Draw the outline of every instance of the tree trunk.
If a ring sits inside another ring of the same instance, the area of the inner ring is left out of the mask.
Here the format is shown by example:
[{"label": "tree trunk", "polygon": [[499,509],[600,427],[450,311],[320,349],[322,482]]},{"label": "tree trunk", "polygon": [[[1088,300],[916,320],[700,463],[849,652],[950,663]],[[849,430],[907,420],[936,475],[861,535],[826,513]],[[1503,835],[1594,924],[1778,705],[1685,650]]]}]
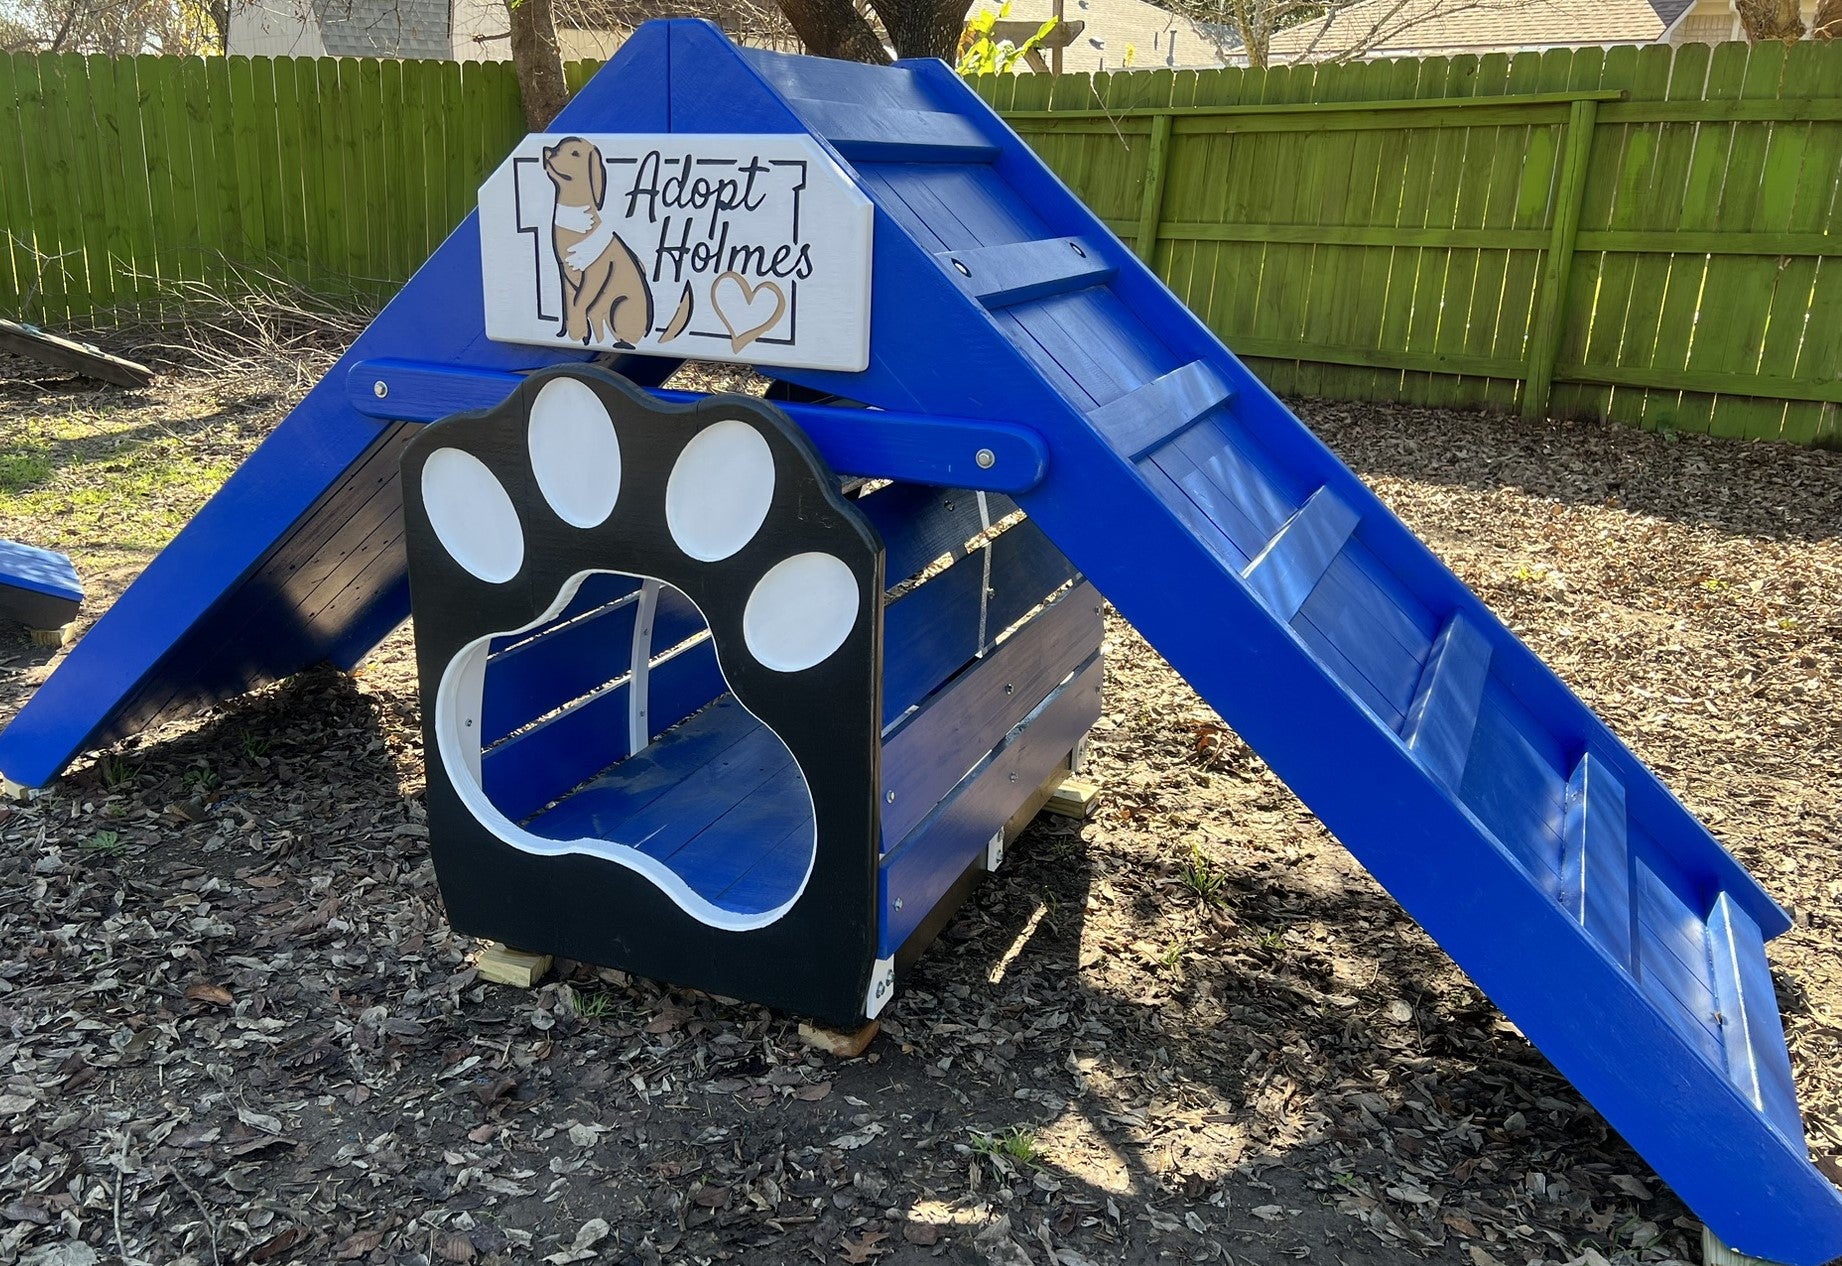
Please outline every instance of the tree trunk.
[{"label": "tree trunk", "polygon": [[1842,0],[1821,0],[1814,16],[1811,33],[1814,38],[1827,40],[1842,38]]},{"label": "tree trunk", "polygon": [[551,0],[506,0],[510,27],[510,47],[527,127],[532,132],[543,132],[569,100],[552,8]]},{"label": "tree trunk", "polygon": [[1780,40],[1788,43],[1796,41],[1805,34],[1806,28],[1801,18],[1799,0],[1738,0],[1737,9],[1747,38],[1751,41]]},{"label": "tree trunk", "polygon": [[899,57],[932,57],[954,62],[965,26],[966,5],[951,0],[870,0]]},{"label": "tree trunk", "polygon": [[886,65],[890,59],[879,37],[851,0],[779,0],[780,7],[810,55]]}]

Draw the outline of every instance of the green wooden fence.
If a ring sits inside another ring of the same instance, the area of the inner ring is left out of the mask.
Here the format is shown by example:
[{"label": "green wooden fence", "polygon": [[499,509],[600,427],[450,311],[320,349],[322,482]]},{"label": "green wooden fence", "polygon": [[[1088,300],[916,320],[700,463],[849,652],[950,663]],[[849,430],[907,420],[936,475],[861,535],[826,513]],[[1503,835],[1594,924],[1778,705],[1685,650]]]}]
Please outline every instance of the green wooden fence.
[{"label": "green wooden fence", "polygon": [[[1842,443],[1842,43],[1590,50],[1277,69],[984,79],[980,89],[1078,193],[1277,390],[1321,396],[1519,409],[1806,443]],[[0,135],[0,309],[51,322],[156,300],[174,282],[212,282],[247,261],[319,289],[381,291],[404,279],[471,204],[474,188],[523,130],[508,66],[330,60],[0,57],[0,116],[20,119]]]},{"label": "green wooden fence", "polygon": [[191,283],[223,283],[233,266],[257,266],[316,290],[380,292],[405,280],[474,204],[476,186],[524,132],[515,79],[508,64],[339,59],[109,57],[0,54],[0,311],[51,323],[108,309],[134,310]]},{"label": "green wooden fence", "polygon": [[986,96],[1080,195],[1276,390],[1321,396],[1522,409],[1760,438],[1842,445],[1842,44],[1600,49],[1245,71],[987,80]]}]

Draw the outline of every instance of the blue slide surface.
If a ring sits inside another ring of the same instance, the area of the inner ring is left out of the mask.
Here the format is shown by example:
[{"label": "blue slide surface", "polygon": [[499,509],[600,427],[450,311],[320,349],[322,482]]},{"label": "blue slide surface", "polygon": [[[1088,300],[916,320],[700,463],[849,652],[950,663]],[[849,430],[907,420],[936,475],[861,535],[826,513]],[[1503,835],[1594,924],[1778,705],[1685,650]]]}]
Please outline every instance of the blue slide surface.
[{"label": "blue slide surface", "polygon": [[[643,27],[560,118],[553,130],[812,133],[875,204],[871,365],[861,373],[775,369],[775,377],[892,412],[1017,424],[1041,434],[1046,473],[1015,499],[1724,1241],[1750,1255],[1805,1266],[1842,1256],[1842,1196],[1810,1163],[1764,947],[1789,917],[1636,757],[939,62],[879,68],[735,49],[707,24],[679,20]],[[390,424],[355,409],[344,378],[366,358],[407,357],[452,368],[457,388],[445,411],[487,404],[506,390],[507,374],[559,356],[487,343],[480,331],[478,239],[470,219],[278,433],[75,651],[0,739],[0,772],[28,785],[50,779],[75,755],[188,700],[219,697],[325,658],[351,663],[406,613]]]}]

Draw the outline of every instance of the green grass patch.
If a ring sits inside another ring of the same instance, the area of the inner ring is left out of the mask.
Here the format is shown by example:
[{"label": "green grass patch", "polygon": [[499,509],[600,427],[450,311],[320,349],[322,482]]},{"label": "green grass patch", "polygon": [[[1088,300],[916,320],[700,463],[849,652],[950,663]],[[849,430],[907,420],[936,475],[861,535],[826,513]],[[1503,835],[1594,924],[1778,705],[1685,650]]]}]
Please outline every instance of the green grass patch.
[{"label": "green grass patch", "polygon": [[43,397],[20,405],[0,401],[0,535],[13,536],[99,563],[144,556],[163,546],[229,476],[260,438],[268,420],[222,410],[214,392],[178,388],[116,401],[91,391]]}]

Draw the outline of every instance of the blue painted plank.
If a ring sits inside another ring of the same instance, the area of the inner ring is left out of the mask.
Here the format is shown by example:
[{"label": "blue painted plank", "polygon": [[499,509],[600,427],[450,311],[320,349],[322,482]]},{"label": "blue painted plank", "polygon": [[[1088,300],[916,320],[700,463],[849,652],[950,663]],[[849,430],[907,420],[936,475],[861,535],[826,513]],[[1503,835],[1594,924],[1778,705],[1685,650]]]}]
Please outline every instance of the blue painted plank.
[{"label": "blue painted plank", "polygon": [[1324,603],[1315,609],[1309,603],[1292,621],[1292,628],[1311,645],[1313,636],[1334,647],[1350,672],[1361,679],[1387,705],[1378,715],[1391,714],[1396,718],[1389,727],[1397,731],[1413,696],[1427,648],[1426,644],[1412,654],[1364,618],[1365,612],[1355,604]]},{"label": "blue painted plank", "polygon": [[981,759],[1071,671],[1099,646],[1103,632],[1097,590],[1085,583],[1068,592],[1002,644],[932,696],[930,702],[885,739],[883,755],[883,832],[886,839],[902,839],[959,781],[966,771]]},{"label": "blue painted plank", "polygon": [[[506,817],[515,821],[532,814],[630,754],[627,750],[627,688],[624,684],[600,693],[486,752],[482,758],[482,780],[487,794]],[[653,724],[669,726],[726,691],[711,643],[707,639],[653,667],[648,685]]]},{"label": "blue painted plank", "polygon": [[[1282,514],[1268,524],[1239,499],[1221,488],[1221,471],[1212,474],[1201,467],[1175,443],[1152,453],[1145,465],[1165,476],[1169,484],[1147,478],[1148,490],[1157,495],[1165,508],[1188,523],[1198,514],[1233,544],[1242,559],[1252,561],[1286,516]],[[1233,570],[1238,577],[1246,562]]]},{"label": "blue painted plank", "polygon": [[903,945],[968,868],[980,860],[997,825],[1007,821],[1061,764],[1100,715],[1104,671],[1095,655],[1021,724],[986,760],[972,770],[945,801],[904,839],[895,842],[882,861],[879,884],[881,918],[879,956],[891,956]]},{"label": "blue painted plank", "polygon": [[[803,836],[809,850],[816,841],[812,803],[805,783],[790,759],[769,778],[663,859],[696,891],[719,904],[735,882],[773,851],[775,844],[789,835]],[[795,884],[788,884],[776,905],[792,896]]]},{"label": "blue painted plank", "polygon": [[[529,639],[489,658],[483,690],[482,743],[488,746],[545,715],[629,674],[635,602],[630,596]],[[652,644],[654,654],[664,652],[707,628],[697,607],[675,589],[660,587]]]},{"label": "blue painted plank", "polygon": [[1211,410],[1227,402],[1233,393],[1206,362],[1194,361],[1146,383],[1127,394],[1088,412],[1087,421],[1104,435],[1117,453],[1134,462],[1176,437],[1203,418]]},{"label": "blue painted plank", "polygon": [[68,556],[58,552],[9,540],[0,539],[0,584],[72,603],[81,603],[84,596],[83,586]]},{"label": "blue painted plank", "polygon": [[796,114],[815,134],[828,141],[848,160],[868,162],[943,163],[985,162],[996,156],[996,147],[962,115],[909,109],[897,109],[807,98],[793,98],[789,103]]},{"label": "blue painted plank", "polygon": [[1623,785],[1588,752],[1581,757],[1568,781],[1563,835],[1560,897],[1562,904],[1624,968],[1633,964],[1631,941],[1633,877],[1627,840],[1627,813]]},{"label": "blue painted plank", "polygon": [[1727,1071],[1731,1080],[1794,1144],[1804,1144],[1805,1135],[1763,939],[1757,927],[1736,902],[1723,893],[1716,896],[1708,924],[1714,992],[1722,1019]]},{"label": "blue painted plank", "polygon": [[715,899],[718,904],[739,914],[754,914],[773,909],[786,901],[806,873],[812,848],[809,827],[795,827],[773,844]]},{"label": "blue painted plank", "polygon": [[675,785],[615,825],[615,836],[622,842],[656,858],[667,859],[749,795],[772,783],[789,781],[797,788],[801,781],[785,745],[770,728],[757,724],[742,738],[701,768],[688,772]]},{"label": "blue painted plank", "polygon": [[1170,446],[1186,455],[1215,485],[1222,496],[1232,501],[1262,532],[1259,540],[1249,544],[1250,556],[1268,540],[1304,501],[1306,492],[1330,483],[1346,503],[1365,518],[1374,518],[1373,512],[1363,508],[1364,498],[1355,496],[1338,480],[1302,487],[1294,492],[1281,464],[1253,432],[1257,426],[1251,417],[1238,413],[1218,414],[1176,436]]},{"label": "blue painted plank", "polygon": [[937,110],[937,99],[918,78],[906,70],[828,58],[788,57],[745,47],[736,49],[736,55],[782,96],[789,98],[814,98],[846,103],[874,105],[901,110]]},{"label": "blue painted plank", "polygon": [[[1204,510],[1188,497],[1184,489],[1154,461],[1148,459],[1139,465],[1140,479],[1165,508],[1185,526],[1195,540],[1203,544],[1227,571],[1239,575],[1251,557]],[[1187,459],[1178,458],[1187,470]]]},{"label": "blue painted plank", "polygon": [[603,573],[585,577],[573,596],[552,621],[526,632],[492,640],[491,653],[495,655],[531,640],[542,637],[565,624],[606,606],[624,596],[637,591],[639,582],[634,578],[618,573]]},{"label": "blue painted plank", "polygon": [[756,731],[760,723],[730,695],[725,696],[671,728],[637,754],[629,755],[546,810],[531,817],[526,826],[532,833],[559,840],[585,837],[611,839],[617,826],[682,782],[690,771],[701,769]]},{"label": "blue painted plank", "polygon": [[999,309],[1101,284],[1110,280],[1116,271],[1080,238],[1064,237],[955,251],[943,251],[937,257],[951,278],[986,309]]},{"label": "blue painted plank", "polygon": [[855,504],[879,532],[885,547],[885,579],[891,587],[901,584],[944,555],[964,552],[964,547],[986,527],[1016,512],[1015,502],[1001,494],[987,492],[982,510],[976,491],[968,489],[942,489],[913,484],[891,483],[857,500]]},{"label": "blue painted plank", "polygon": [[1383,693],[1349,656],[1342,646],[1332,640],[1301,615],[1293,620],[1292,629],[1316,659],[1328,670],[1385,725],[1398,730],[1405,716],[1405,704],[1397,702]]},{"label": "blue painted plank", "polygon": [[1434,643],[1401,732],[1401,739],[1426,770],[1455,792],[1462,781],[1493,652],[1489,643],[1464,615],[1454,615]]},{"label": "blue painted plank", "polygon": [[1359,516],[1329,488],[1319,488],[1248,565],[1242,576],[1276,619],[1289,625],[1353,535]]},{"label": "blue painted plank", "polygon": [[1378,687],[1405,708],[1418,681],[1419,671],[1438,628],[1428,616],[1423,625],[1414,616],[1426,616],[1422,611],[1410,611],[1373,573],[1378,566],[1358,542],[1333,560],[1322,582],[1304,604],[1300,614],[1349,649],[1352,659],[1363,666]]},{"label": "blue painted plank", "polygon": [[1480,704],[1469,756],[1457,789],[1461,801],[1520,859],[1532,881],[1545,892],[1558,899],[1565,806],[1565,782],[1559,770],[1542,758],[1516,723],[1514,705],[1499,685],[1489,683]]},{"label": "blue painted plank", "polygon": [[1062,584],[1073,578],[1073,567],[1037,527],[1025,521],[1002,533],[991,544],[991,568],[987,578],[982,553],[966,557],[903,596],[886,609],[883,723],[892,724]]}]

